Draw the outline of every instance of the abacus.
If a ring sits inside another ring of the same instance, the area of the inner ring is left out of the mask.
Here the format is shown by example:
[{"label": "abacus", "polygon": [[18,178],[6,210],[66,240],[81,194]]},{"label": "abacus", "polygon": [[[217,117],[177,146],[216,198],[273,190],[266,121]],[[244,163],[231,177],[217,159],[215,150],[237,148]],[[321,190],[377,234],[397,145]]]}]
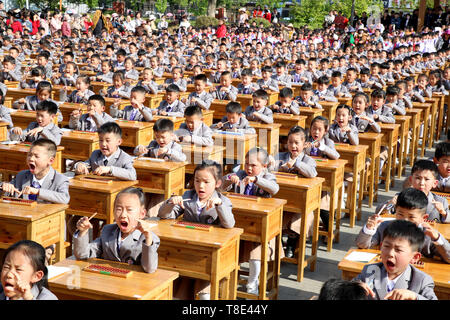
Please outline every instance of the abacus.
[{"label": "abacus", "polygon": [[230,193],[226,195],[231,198],[236,198],[250,200],[258,202],[260,201],[260,197],[252,195],[247,195],[235,193]]},{"label": "abacus", "polygon": [[91,264],[83,268],[84,271],[102,274],[114,276],[124,278],[126,278],[132,274],[132,271],[125,269],[114,267],[107,265],[106,265]]},{"label": "abacus", "polygon": [[296,174],[285,172],[274,172],[274,174],[278,177],[282,177],[289,178],[298,179],[298,175]]},{"label": "abacus", "polygon": [[100,183],[107,184],[111,184],[114,178],[106,176],[88,175],[85,175],[87,176],[83,176],[79,177],[79,180],[89,181],[93,182],[94,181]]},{"label": "abacus", "polygon": [[442,192],[432,191],[432,193],[445,198],[448,200],[450,200],[450,193]]},{"label": "abacus", "polygon": [[191,222],[179,220],[172,224],[172,226],[173,226],[186,228],[191,229],[206,231],[210,231],[211,227],[212,227],[211,225],[198,223]]},{"label": "abacus", "polygon": [[328,159],[327,158],[317,157],[312,156],[311,158],[312,158],[317,162],[328,162]]},{"label": "abacus", "polygon": [[19,205],[31,206],[35,206],[37,202],[33,200],[29,200],[16,198],[10,197],[2,197],[1,199],[0,197],[0,202],[5,203]]},{"label": "abacus", "polygon": [[437,223],[435,222],[437,221],[433,220],[426,219],[423,221],[431,225],[432,226],[433,226]]}]

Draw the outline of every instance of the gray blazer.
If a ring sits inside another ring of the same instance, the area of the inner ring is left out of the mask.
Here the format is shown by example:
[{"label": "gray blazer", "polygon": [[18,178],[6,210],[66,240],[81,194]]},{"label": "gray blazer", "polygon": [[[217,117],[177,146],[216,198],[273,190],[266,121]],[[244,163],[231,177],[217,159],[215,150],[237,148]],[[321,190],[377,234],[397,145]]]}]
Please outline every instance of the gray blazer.
[{"label": "gray blazer", "polygon": [[113,75],[114,73],[110,71],[106,74],[104,74],[101,72],[97,73],[96,77],[100,77],[100,81],[111,83],[113,83]]},{"label": "gray blazer", "polygon": [[[78,120],[75,118],[71,116],[69,122],[69,128],[76,130],[89,131],[93,131],[91,125],[92,127],[91,121],[87,119],[89,118],[89,114],[85,114],[81,115],[81,116]],[[102,114],[97,114],[97,113],[93,116],[96,120],[97,121],[96,126],[98,128],[102,125],[107,122],[114,122],[114,119],[108,114],[104,112],[100,113]]]},{"label": "gray blazer", "polygon": [[62,100],[68,102],[75,103],[88,104],[88,101],[89,97],[95,94],[94,92],[90,90],[86,90],[84,94],[81,97],[77,95],[78,90],[74,90],[69,96],[67,96],[66,91],[63,91],[66,96],[65,98],[64,96]]},{"label": "gray blazer", "polygon": [[275,79],[271,78],[265,82],[264,79],[259,79],[257,80],[257,84],[259,87],[259,89],[270,90],[270,91],[279,92],[278,81]]},{"label": "gray blazer", "polygon": [[339,92],[340,94],[342,91],[344,97],[352,97],[352,95],[347,88],[342,84],[337,87],[333,87],[331,84],[328,88],[328,90],[332,91],[334,96],[337,96]]},{"label": "gray blazer", "polygon": [[[129,99],[131,95],[131,86],[124,85],[117,89],[113,86],[108,87],[106,97],[119,98],[124,98]],[[116,90],[118,93],[117,95],[113,94]]]},{"label": "gray blazer", "polygon": [[[197,92],[193,92],[191,93],[186,101],[185,105],[188,107],[189,106],[198,106],[203,109],[208,110],[214,98],[211,94],[205,91],[201,92],[203,93],[198,94]],[[196,102],[192,102],[192,98],[196,98]]]},{"label": "gray blazer", "polygon": [[139,78],[139,72],[137,70],[133,69],[132,69],[128,71],[123,70],[125,71],[124,74],[125,79],[127,79],[138,80]]},{"label": "gray blazer", "polygon": [[152,245],[148,246],[144,235],[138,230],[133,231],[128,237],[124,239],[118,252],[118,240],[120,228],[116,224],[109,224],[102,229],[100,237],[89,243],[89,237],[87,233],[81,237],[78,236],[78,230],[73,237],[74,254],[77,259],[100,258],[108,260],[124,262],[130,264],[142,266],[145,272],[150,273],[155,272],[158,266],[158,255],[157,250],[160,244],[160,240],[158,236],[152,232]]},{"label": "gray blazer", "polygon": [[450,179],[445,179],[441,176],[439,174],[438,185],[436,189],[441,192],[446,192],[450,193]]},{"label": "gray blazer", "polygon": [[289,107],[287,108],[283,108],[281,107],[281,103],[282,102],[278,101],[273,105],[276,105],[280,107],[279,109],[274,109],[272,105],[271,111],[272,109],[273,113],[281,113],[298,115],[300,114],[299,105],[297,101],[293,99]]},{"label": "gray blazer", "polygon": [[[269,198],[275,195],[279,190],[279,186],[276,180],[276,176],[268,171],[264,169],[257,177],[257,179],[252,188],[252,195],[260,197]],[[231,174],[223,177],[222,190],[226,191],[238,193],[245,192],[241,188],[240,184],[232,184],[230,178]],[[236,174],[241,181],[248,175],[244,170],[239,170]]]},{"label": "gray blazer", "polygon": [[279,86],[284,86],[290,88],[292,87],[292,79],[291,75],[287,74],[285,74],[280,76],[276,75],[273,75],[272,78],[273,79],[277,81]]},{"label": "gray blazer", "polygon": [[373,110],[373,107],[371,106],[370,105],[367,109],[367,113],[371,114],[372,116],[375,114],[379,115],[377,121],[379,121],[383,123],[395,123],[395,119],[392,113],[392,109],[384,105],[382,107],[377,110]]},{"label": "gray blazer", "polygon": [[215,90],[211,93],[214,99],[223,100],[227,100],[236,101],[237,96],[238,92],[238,89],[232,85],[230,85],[229,90],[228,92],[224,92],[219,90],[223,87],[220,85],[215,88]]},{"label": "gray blazer", "polygon": [[[312,155],[315,156],[327,158],[334,160],[339,159],[340,155],[336,150],[335,148],[334,141],[329,138],[325,135],[320,141],[320,145],[317,151],[317,155]],[[309,147],[304,149],[304,153],[310,156],[311,156],[311,154],[312,148]],[[309,137],[307,141],[309,142],[313,142],[313,141],[312,137]]]},{"label": "gray blazer", "polygon": [[256,111],[253,106],[248,106],[244,112],[243,113],[243,114],[249,122],[250,121],[254,121],[262,123],[270,124],[274,122],[273,119],[273,113],[271,109],[267,107],[263,107],[258,113],[262,114],[261,118],[258,118],[252,114]]},{"label": "gray blazer", "polygon": [[[222,127],[219,130],[227,131],[236,128],[238,133],[239,132],[246,134],[255,134],[256,130],[252,127],[250,125],[247,119],[246,118],[241,116],[238,123],[234,124],[233,125],[228,122],[228,120],[227,116],[224,116],[221,120],[222,123],[224,123]],[[217,124],[213,124],[210,129],[217,129]]]},{"label": "gray blazer", "polygon": [[238,93],[241,94],[253,94],[255,91],[259,89],[259,87],[257,84],[252,82],[250,85],[246,86],[241,83],[237,85]]},{"label": "gray blazer", "polygon": [[10,140],[16,140],[32,142],[41,138],[46,138],[53,141],[58,147],[61,141],[62,133],[61,129],[53,123],[48,124],[37,136],[28,135],[28,132],[35,128],[39,127],[38,122],[31,122],[25,130],[23,130],[22,135],[19,136],[11,132],[10,133]]},{"label": "gray blazer", "polygon": [[[36,111],[36,107],[39,102],[40,102],[35,94],[34,96],[27,96],[25,99],[25,104],[21,105],[16,101],[12,104],[13,108],[18,109]],[[54,102],[58,107],[57,117],[58,119],[58,123],[60,123],[63,119],[63,117],[59,109],[59,106],[61,102],[56,101],[52,99],[48,99],[48,101]]]},{"label": "gray blazer", "polygon": [[[108,161],[106,165],[111,167],[111,174],[109,175],[125,180],[136,180],[136,171],[133,165],[133,158],[121,149],[119,148],[112,157],[110,161]],[[86,166],[90,167],[90,171],[94,171],[97,167],[101,166],[105,166],[104,162],[105,158],[101,151],[102,150],[95,150],[91,155],[89,159],[83,162],[87,165]],[[76,168],[79,163],[75,164],[75,170]]]},{"label": "gray blazer", "polygon": [[[409,265],[397,281],[393,289],[407,289],[417,293],[417,300],[438,300],[434,292],[434,281],[429,275],[410,265]],[[375,299],[380,300],[384,298],[387,294],[387,272],[384,267],[382,262],[365,265],[362,271],[355,279],[366,283],[373,283],[373,290],[376,295]]]},{"label": "gray blazer", "polygon": [[[31,289],[31,292],[33,296],[33,300],[58,300],[58,298],[48,289],[44,287],[40,290],[39,289],[37,285],[33,285]],[[0,301],[5,300],[6,300],[6,296],[4,292],[3,288],[0,283]]]},{"label": "gray blazer", "polygon": [[192,132],[187,127],[186,123],[181,124],[179,129],[175,131],[175,133],[178,137],[191,136],[191,143],[201,146],[212,146],[214,143],[212,136],[212,131],[207,125],[202,122],[201,125]]},{"label": "gray blazer", "polygon": [[[69,189],[69,182],[68,178],[64,175],[57,172],[51,167],[49,172],[44,181],[40,189],[39,194],[37,198],[37,202],[42,203],[57,203],[68,204],[70,200]],[[18,173],[11,181],[10,183],[14,185],[16,189],[21,190],[27,186],[31,186],[33,175],[29,170],[23,170]],[[24,199],[28,199],[28,195],[20,195]],[[16,196],[16,194],[11,194],[7,193],[7,196]]]},{"label": "gray blazer", "polygon": [[318,98],[319,101],[324,100],[322,101],[327,101],[336,102],[339,100],[334,96],[333,91],[327,89],[323,91],[315,90],[314,93]]},{"label": "gray blazer", "polygon": [[406,108],[405,101],[402,99],[397,99],[399,100],[395,103],[393,103],[385,106],[392,108],[392,114],[395,115],[406,115]]},{"label": "gray blazer", "polygon": [[307,102],[303,100],[301,96],[298,96],[295,98],[297,102],[300,107],[310,107],[314,108],[323,109],[322,105],[319,102],[319,97],[315,95],[312,95],[310,99],[310,103]]},{"label": "gray blazer", "polygon": [[316,161],[307,155],[303,152],[297,157],[295,162],[293,166],[287,171],[281,166],[290,161],[290,152],[279,152],[275,157],[275,162],[273,168],[270,168],[271,171],[278,171],[283,172],[283,171],[291,173],[295,173],[307,178],[317,177],[316,165]]},{"label": "gray blazer", "polygon": [[142,80],[140,80],[137,84],[137,86],[141,86],[145,88],[146,92],[152,94],[156,94],[160,91],[158,89],[158,85],[156,82],[152,81],[149,82],[144,84]]},{"label": "gray blazer", "polygon": [[[181,145],[177,143],[174,141],[170,144],[167,152],[158,156],[157,157],[157,153],[160,147],[156,140],[154,140],[150,142],[150,143],[147,147],[149,151],[144,156],[150,157],[157,158],[165,159],[169,161],[181,162],[186,160],[186,156],[183,152]],[[139,146],[137,146],[134,150],[134,154],[137,155]]]},{"label": "gray blazer", "polygon": [[[352,83],[350,83],[346,81],[342,83],[342,86],[346,87],[347,89],[350,93],[354,93],[362,90],[360,83],[356,80]],[[356,87],[356,89],[350,89],[354,87]]]},{"label": "gray blazer", "polygon": [[2,105],[0,105],[0,120],[8,123],[7,128],[9,129],[13,128],[13,124],[10,112],[10,108],[8,108]]},{"label": "gray blazer", "polygon": [[[117,118],[121,119],[139,121],[145,121],[150,122],[153,118],[152,112],[150,108],[143,106],[141,110],[136,109],[132,106],[131,105],[125,106],[123,110],[119,110],[117,106],[111,105],[110,108],[110,113],[113,118]],[[133,119],[131,119],[133,112],[135,112],[135,115]]]},{"label": "gray blazer", "polygon": [[[174,80],[170,78],[165,81],[165,84],[169,84],[167,85],[173,84],[177,85],[180,90],[180,91],[185,92],[187,89],[187,80],[183,78],[182,78],[175,82]],[[159,88],[161,90],[165,90],[164,86],[162,85],[160,85]]]},{"label": "gray blazer", "polygon": [[300,74],[295,72],[295,70],[291,72],[291,77],[293,85],[294,84],[304,84],[305,82],[306,81],[302,81],[301,78],[307,78],[307,82],[312,84],[313,82],[313,77],[315,77],[311,72],[307,71],[306,70],[301,73]]},{"label": "gray blazer", "polygon": [[349,126],[351,130],[349,133],[345,132],[342,132],[341,129],[337,123],[333,123],[330,127],[329,132],[328,130],[328,135],[331,140],[338,143],[348,143],[352,145],[359,145],[358,129],[353,125],[349,123]]},{"label": "gray blazer", "polygon": [[157,109],[158,114],[161,114],[161,112],[166,111],[168,116],[181,117],[185,116],[184,115],[184,111],[186,107],[184,103],[179,100],[176,101],[174,106],[168,112],[169,105],[167,101],[163,100],[159,105]]},{"label": "gray blazer", "polygon": [[360,119],[360,116],[366,116],[373,119],[372,115],[367,113],[365,110],[364,112],[359,115],[353,115],[350,124],[356,127],[357,127],[359,132],[368,132],[371,128],[375,133],[379,133],[381,132],[381,128],[379,124],[375,121],[374,120],[371,124],[368,120]]},{"label": "gray blazer", "polygon": [[225,228],[233,228],[235,224],[235,220],[232,211],[232,203],[228,198],[214,190],[212,198],[219,198],[222,200],[222,204],[208,210],[203,209],[198,215],[198,208],[196,203],[198,199],[198,197],[195,190],[187,190],[182,197],[187,200],[184,203],[185,209],[178,205],[175,205],[169,202],[170,199],[166,200],[159,209],[158,216],[163,219],[175,219],[183,213],[183,220],[186,221],[202,223],[207,224],[220,225]]}]

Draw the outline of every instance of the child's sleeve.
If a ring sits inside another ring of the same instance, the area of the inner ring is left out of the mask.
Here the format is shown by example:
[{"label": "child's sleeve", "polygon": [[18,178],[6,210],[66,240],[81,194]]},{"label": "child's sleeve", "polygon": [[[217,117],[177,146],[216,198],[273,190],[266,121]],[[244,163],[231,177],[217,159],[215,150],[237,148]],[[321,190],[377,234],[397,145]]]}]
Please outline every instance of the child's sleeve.
[{"label": "child's sleeve", "polygon": [[[161,207],[159,208],[158,213],[158,217],[162,219],[175,219],[179,217],[180,215],[184,213],[184,209],[181,206],[170,203],[170,199],[169,199],[165,201],[164,201]],[[185,198],[185,196],[182,197]]]},{"label": "child's sleeve", "polygon": [[114,105],[111,105],[110,108],[110,114],[113,118],[117,118],[119,119],[123,118],[124,112],[124,110],[119,110],[119,108]]},{"label": "child's sleeve", "polygon": [[394,104],[393,103],[392,108],[397,114],[402,115],[406,115],[406,111],[404,107],[403,107],[397,103],[398,104]]},{"label": "child's sleeve", "polygon": [[0,116],[1,120],[6,122],[8,123],[7,128],[9,129],[13,128],[13,124],[10,112],[8,108],[2,106],[1,108],[1,112]]},{"label": "child's sleeve", "polygon": [[152,113],[150,108],[146,107],[145,108],[144,106],[140,112],[142,115],[145,121],[149,122],[152,121],[153,117]]},{"label": "child's sleeve", "polygon": [[202,99],[197,99],[197,103],[202,109],[209,110],[211,104],[213,100],[213,98],[211,94],[206,94],[203,101]]},{"label": "child's sleeve", "polygon": [[379,231],[379,228],[372,230],[368,229],[365,224],[357,236],[355,241],[358,248],[363,249],[367,249],[371,248],[380,244],[381,240],[381,235]]},{"label": "child's sleeve", "polygon": [[133,165],[133,161],[131,157],[132,156],[127,155],[126,156],[121,167],[115,166],[110,166],[111,170],[111,175],[118,178],[125,180],[136,180],[137,178],[136,171]]},{"label": "child's sleeve", "polygon": [[69,123],[69,127],[70,129],[79,130],[81,127],[82,120],[81,119],[81,115],[79,119],[77,119],[71,115],[70,114]]},{"label": "child's sleeve", "polygon": [[348,133],[347,134],[349,141],[351,145],[359,145],[359,134],[358,130],[355,126],[351,126],[351,131]]},{"label": "child's sleeve", "polygon": [[315,160],[305,155],[303,159],[304,160],[297,159],[294,165],[295,170],[302,175],[308,178],[317,177],[316,164]]},{"label": "child's sleeve", "polygon": [[379,116],[379,121],[383,123],[389,123],[393,124],[395,123],[395,119],[390,108],[385,108],[386,111],[382,113],[385,113],[380,115]]},{"label": "child's sleeve", "polygon": [[274,122],[273,118],[273,114],[272,110],[270,110],[267,106],[265,109],[265,113],[260,113],[260,120],[265,123],[268,124],[272,124]]},{"label": "child's sleeve", "polygon": [[212,130],[208,127],[206,125],[202,125],[201,133],[201,137],[200,135],[192,135],[192,142],[197,145],[204,146],[212,146],[214,143],[212,136]]},{"label": "child's sleeve", "polygon": [[436,295],[434,291],[435,284],[431,276],[425,273],[422,274],[424,274],[424,278],[422,280],[419,292],[416,292],[417,298],[417,300],[438,300]]},{"label": "child's sleeve", "polygon": [[145,238],[143,235],[144,239],[142,243],[142,246],[141,265],[145,272],[150,273],[152,273],[156,271],[158,266],[158,255],[157,250],[160,244],[160,240],[159,238],[155,233],[151,232],[152,240],[152,244],[147,246]]},{"label": "child's sleeve", "polygon": [[232,203],[227,197],[221,196],[222,204],[216,206],[216,210],[222,227],[227,228],[233,228],[235,224],[235,221],[234,216],[232,212]]},{"label": "child's sleeve", "polygon": [[372,118],[372,122],[369,122],[370,127],[373,131],[377,133],[381,133],[381,128],[379,124],[375,121]]},{"label": "child's sleeve", "polygon": [[43,134],[47,139],[51,140],[58,146],[60,145],[62,136],[62,132],[60,128],[55,125],[54,127],[50,129],[48,128],[44,128],[41,133],[41,137]]},{"label": "child's sleeve", "polygon": [[334,142],[330,139],[326,140],[324,140],[324,142],[320,144],[320,145],[318,149],[323,153],[329,158],[333,160],[339,159],[340,157],[340,155],[336,150],[334,146]]},{"label": "child's sleeve", "polygon": [[181,145],[177,144],[174,144],[174,146],[168,150],[167,154],[170,158],[171,161],[180,162],[186,161],[186,156],[183,152]]},{"label": "child's sleeve", "polygon": [[255,184],[262,189],[267,192],[272,196],[274,196],[279,190],[279,186],[274,175],[270,173],[265,173],[267,174],[260,174],[257,178]]},{"label": "child's sleeve", "polygon": [[88,232],[84,235],[80,237],[78,230],[73,237],[73,243],[74,255],[78,260],[82,260],[92,258],[98,258],[102,256],[103,250],[102,245],[101,236],[94,240],[93,242],[89,243],[89,234]]},{"label": "child's sleeve", "polygon": [[449,263],[450,263],[450,244],[447,239],[444,238],[442,234],[439,233],[439,237],[436,241],[432,241],[430,244],[430,256],[439,256],[444,262]]},{"label": "child's sleeve", "polygon": [[70,200],[69,187],[69,181],[67,177],[61,174],[55,173],[57,175],[53,183],[57,185],[56,189],[52,190],[41,188],[39,191],[38,199],[54,203],[68,204]]}]

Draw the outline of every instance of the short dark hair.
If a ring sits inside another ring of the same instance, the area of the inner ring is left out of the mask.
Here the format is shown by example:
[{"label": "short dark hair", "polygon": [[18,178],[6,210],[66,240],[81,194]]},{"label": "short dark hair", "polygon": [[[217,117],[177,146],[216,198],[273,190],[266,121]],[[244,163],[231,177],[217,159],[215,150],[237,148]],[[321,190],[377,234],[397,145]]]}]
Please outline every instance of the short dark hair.
[{"label": "short dark hair", "polygon": [[46,100],[39,102],[36,106],[36,111],[45,111],[52,115],[53,115],[57,114],[58,110],[58,107],[56,103],[52,101],[48,100]]},{"label": "short dark hair", "polygon": [[305,129],[299,126],[295,126],[291,128],[288,133],[288,137],[293,134],[300,134],[303,138],[303,140],[306,140],[306,133]]},{"label": "short dark hair", "polygon": [[136,86],[131,89],[131,93],[135,93],[133,92],[144,94],[145,96],[146,92],[146,89],[142,86]]},{"label": "short dark hair", "polygon": [[31,145],[30,151],[33,147],[37,146],[41,146],[46,148],[48,153],[50,157],[54,157],[56,156],[57,148],[56,144],[51,140],[42,138],[35,140]]},{"label": "short dark hair", "polygon": [[48,90],[51,94],[52,88],[52,84],[48,81],[41,81],[37,84],[36,89],[36,93],[37,93],[42,90]]},{"label": "short dark hair", "polygon": [[184,116],[192,116],[196,115],[201,117],[203,114],[202,115],[202,110],[199,106],[195,105],[194,106],[190,106],[185,109],[184,112]]},{"label": "short dark hair", "polygon": [[330,81],[328,77],[324,75],[324,76],[319,77],[317,80],[317,84],[329,84],[329,80]]},{"label": "short dark hair", "polygon": [[293,91],[292,89],[288,87],[284,87],[284,88],[280,90],[279,94],[279,98],[282,98],[293,97]]},{"label": "short dark hair", "polygon": [[301,86],[300,90],[301,88],[301,91],[311,91],[313,90],[313,86],[309,83],[305,83]]},{"label": "short dark hair", "polygon": [[412,175],[416,172],[427,170],[431,171],[436,179],[438,178],[439,174],[438,168],[436,164],[432,161],[428,160],[419,160],[415,162],[411,170],[411,175]]},{"label": "short dark hair", "polygon": [[242,112],[242,107],[240,103],[238,102],[232,102],[234,101],[230,102],[226,105],[226,113],[236,113],[241,114]]},{"label": "short dark hair", "polygon": [[345,104],[339,104],[336,108],[336,114],[338,110],[341,109],[346,109],[348,110],[350,115],[352,114],[351,110],[352,111],[351,107]]},{"label": "short dark hair", "polygon": [[167,132],[173,132],[174,128],[174,124],[170,119],[162,118],[156,121],[153,127],[153,131],[156,132],[162,132],[160,133]]},{"label": "short dark hair", "polygon": [[332,78],[337,77],[341,78],[342,75],[340,71],[333,71],[331,76]]},{"label": "short dark hair", "polygon": [[95,95],[91,95],[88,99],[88,101],[99,101],[103,107],[104,106],[105,106],[106,101],[105,100],[103,96],[98,94],[93,94]]},{"label": "short dark hair", "polygon": [[118,124],[114,122],[107,122],[100,126],[97,131],[99,135],[102,134],[113,133],[119,136],[120,137],[122,137],[122,130]]},{"label": "short dark hair", "polygon": [[194,77],[194,81],[203,81],[205,83],[207,82],[207,78],[205,74],[201,73],[203,74],[199,74]]},{"label": "short dark hair", "polygon": [[367,295],[364,289],[359,282],[339,279],[329,279],[323,284],[319,294],[318,300],[324,301],[325,300],[368,300]]},{"label": "short dark hair", "polygon": [[438,144],[437,144],[435,148],[435,155],[434,157],[438,160],[443,157],[446,156],[450,156],[450,143],[448,142],[442,142]]},{"label": "short dark hair", "polygon": [[424,192],[421,191],[414,188],[405,189],[398,195],[396,203],[396,207],[399,207],[407,209],[418,209],[422,210],[425,214],[428,203],[428,199]]},{"label": "short dark hair", "polygon": [[371,94],[371,98],[382,98],[384,99],[386,95],[385,91],[381,89],[374,89]]},{"label": "short dark hair", "polygon": [[383,233],[383,239],[389,238],[396,239],[400,238],[405,239],[408,241],[413,251],[419,251],[422,247],[425,239],[425,235],[423,231],[415,224],[409,221],[405,220],[394,220],[387,226]]},{"label": "short dark hair", "polygon": [[114,202],[114,207],[115,205],[115,204],[120,195],[125,194],[133,194],[137,196],[139,200],[141,206],[145,206],[146,202],[146,198],[145,194],[141,188],[132,187],[128,187],[128,188],[121,190],[117,195]]},{"label": "short dark hair", "polygon": [[166,88],[166,92],[175,92],[179,93],[180,91],[180,87],[179,89],[178,85],[171,83],[173,84],[171,84]]},{"label": "short dark hair", "polygon": [[206,170],[210,171],[213,175],[216,181],[216,182],[222,179],[222,166],[217,162],[212,160],[206,159],[204,160],[203,160],[201,164],[197,165],[195,169],[194,170],[194,178],[197,171]]},{"label": "short dark hair", "polygon": [[254,97],[252,98],[261,98],[267,101],[269,99],[269,95],[268,94],[265,90],[261,89],[259,89],[255,91],[252,96]]},{"label": "short dark hair", "polygon": [[399,87],[395,86],[391,86],[393,85],[386,87],[386,95],[398,95],[400,91]]},{"label": "short dark hair", "polygon": [[253,75],[252,71],[250,70],[252,69],[246,68],[242,70],[241,73],[241,77],[245,76],[249,76],[252,77]]}]

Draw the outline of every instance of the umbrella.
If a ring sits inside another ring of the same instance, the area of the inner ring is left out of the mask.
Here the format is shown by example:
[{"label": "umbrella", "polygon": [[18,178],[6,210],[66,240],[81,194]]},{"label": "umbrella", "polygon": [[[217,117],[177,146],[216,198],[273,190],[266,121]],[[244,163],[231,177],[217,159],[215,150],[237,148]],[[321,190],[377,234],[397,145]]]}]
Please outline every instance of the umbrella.
[{"label": "umbrella", "polygon": [[171,13],[167,13],[166,17],[167,16],[168,17],[172,17],[174,15]]}]

